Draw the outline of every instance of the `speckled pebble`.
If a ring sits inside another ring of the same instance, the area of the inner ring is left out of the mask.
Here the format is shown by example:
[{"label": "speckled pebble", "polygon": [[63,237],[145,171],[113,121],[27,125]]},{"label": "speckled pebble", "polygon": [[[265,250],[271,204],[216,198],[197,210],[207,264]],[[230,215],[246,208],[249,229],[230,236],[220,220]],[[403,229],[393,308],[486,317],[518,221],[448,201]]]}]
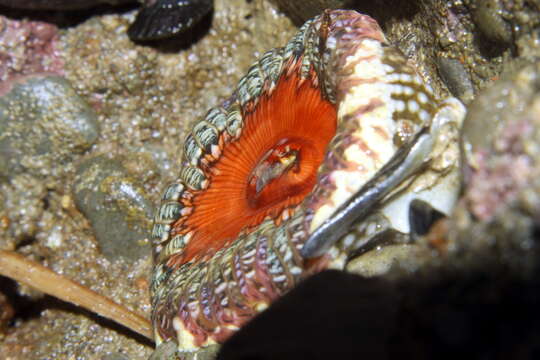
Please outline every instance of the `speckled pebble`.
[{"label": "speckled pebble", "polygon": [[99,133],[99,128],[96,114],[82,98],[78,96],[67,80],[60,76],[30,76],[22,79],[4,96],[0,98],[0,177],[8,178],[23,172],[41,176],[50,176],[62,172],[62,165],[72,161],[76,155],[85,151],[97,140]]},{"label": "speckled pebble", "polygon": [[136,259],[150,255],[150,247],[148,239],[153,207],[145,191],[140,184],[132,175],[128,169],[131,165],[129,158],[122,156],[111,158],[104,156],[99,156],[83,162],[77,169],[75,183],[73,189],[76,206],[90,222],[101,251],[108,259],[113,260],[119,256],[130,259]]}]

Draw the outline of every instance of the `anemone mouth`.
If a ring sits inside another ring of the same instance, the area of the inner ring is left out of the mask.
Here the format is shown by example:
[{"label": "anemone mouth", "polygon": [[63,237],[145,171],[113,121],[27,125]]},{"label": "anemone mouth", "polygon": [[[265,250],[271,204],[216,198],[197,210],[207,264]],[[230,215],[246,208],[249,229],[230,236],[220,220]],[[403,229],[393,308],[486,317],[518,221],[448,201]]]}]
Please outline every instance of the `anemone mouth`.
[{"label": "anemone mouth", "polygon": [[324,158],[327,146],[336,131],[337,113],[335,105],[324,98],[317,84],[315,73],[310,79],[302,79],[295,72],[282,76],[270,94],[262,95],[253,111],[243,114],[244,124],[240,138],[222,146],[220,158],[209,168],[210,182],[208,188],[193,195],[193,211],[182,223],[182,232],[193,234],[180,257],[175,263],[185,263],[193,259],[202,259],[213,254],[234,240],[242,231],[248,231],[261,223],[265,218],[270,217],[278,224],[312,191],[317,179],[317,171]]}]

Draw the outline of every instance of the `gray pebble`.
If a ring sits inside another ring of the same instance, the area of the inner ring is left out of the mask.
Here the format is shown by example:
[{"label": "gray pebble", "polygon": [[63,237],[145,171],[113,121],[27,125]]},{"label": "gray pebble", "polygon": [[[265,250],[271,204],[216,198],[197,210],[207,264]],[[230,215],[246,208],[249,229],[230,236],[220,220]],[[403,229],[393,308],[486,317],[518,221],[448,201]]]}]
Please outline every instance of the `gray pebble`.
[{"label": "gray pebble", "polygon": [[452,95],[458,98],[463,102],[467,104],[474,98],[474,91],[470,76],[465,68],[458,60],[441,57],[437,57],[436,62],[438,71],[442,79],[448,88]]},{"label": "gray pebble", "polygon": [[26,78],[15,84],[7,94],[0,98],[0,177],[8,177],[25,172],[34,175],[47,176],[54,175],[56,171],[60,171],[62,165],[73,160],[75,154],[81,153],[88,149],[97,139],[99,135],[99,128],[96,115],[92,108],[78,95],[66,79],[56,76],[35,76]]},{"label": "gray pebble", "polygon": [[97,241],[102,252],[108,259],[113,260],[120,256],[125,258],[134,260],[150,254],[150,246],[148,240],[153,209],[152,204],[142,186],[138,183],[127,169],[129,161],[127,157],[109,158],[105,156],[99,156],[83,162],[77,170],[74,188],[75,203],[79,210],[89,219]]}]

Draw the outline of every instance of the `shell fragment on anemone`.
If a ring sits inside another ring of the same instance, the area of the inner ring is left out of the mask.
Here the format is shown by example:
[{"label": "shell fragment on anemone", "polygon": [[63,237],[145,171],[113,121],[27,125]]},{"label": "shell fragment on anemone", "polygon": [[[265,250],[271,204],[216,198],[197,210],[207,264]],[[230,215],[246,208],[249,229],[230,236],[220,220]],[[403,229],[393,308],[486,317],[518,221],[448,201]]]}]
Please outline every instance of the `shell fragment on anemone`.
[{"label": "shell fragment on anemone", "polygon": [[[223,341],[258,312],[309,274],[330,266],[343,266],[340,255],[355,244],[350,238],[315,259],[306,260],[302,255],[303,247],[310,235],[371,184],[383,184],[379,196],[368,205],[383,208],[382,216],[401,216],[410,199],[403,193],[420,195],[444,185],[449,191],[443,195],[446,209],[455,201],[456,186],[445,182],[446,175],[457,171],[457,135],[463,114],[463,106],[454,100],[440,101],[422,80],[400,51],[388,44],[377,23],[369,17],[353,11],[334,10],[308,21],[284,47],[270,50],[251,66],[230,98],[208,112],[186,137],[180,178],[167,188],[155,217],[153,234],[155,266],[152,287],[153,322],[158,343],[179,337],[178,328],[190,335],[177,340],[180,351],[189,351]],[[388,224],[397,226],[402,219],[389,219]],[[391,170],[403,175],[392,177],[384,172]],[[437,202],[436,196],[425,197]]]}]

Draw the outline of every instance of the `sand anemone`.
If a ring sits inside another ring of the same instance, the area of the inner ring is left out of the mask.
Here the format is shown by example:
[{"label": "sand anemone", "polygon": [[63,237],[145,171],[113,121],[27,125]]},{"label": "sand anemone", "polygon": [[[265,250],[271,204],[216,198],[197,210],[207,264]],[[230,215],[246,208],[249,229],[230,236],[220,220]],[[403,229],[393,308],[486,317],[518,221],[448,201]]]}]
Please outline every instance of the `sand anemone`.
[{"label": "sand anemone", "polygon": [[[388,44],[376,22],[367,16],[351,11],[336,10],[327,12],[307,22],[284,47],[267,51],[247,72],[230,98],[208,112],[186,137],[179,179],[165,189],[153,230],[155,266],[152,281],[152,318],[157,343],[175,341],[180,351],[193,351],[224,340],[259,311],[296,284],[303,277],[326,267],[344,267],[348,253],[358,242],[357,238],[340,239],[351,224],[362,220],[375,206],[390,218],[386,224],[404,232],[409,230],[403,223],[413,197],[420,197],[444,213],[450,210],[457,196],[457,141],[459,124],[463,116],[463,106],[454,99],[438,100],[400,51]],[[362,236],[369,236],[369,228]]]}]

